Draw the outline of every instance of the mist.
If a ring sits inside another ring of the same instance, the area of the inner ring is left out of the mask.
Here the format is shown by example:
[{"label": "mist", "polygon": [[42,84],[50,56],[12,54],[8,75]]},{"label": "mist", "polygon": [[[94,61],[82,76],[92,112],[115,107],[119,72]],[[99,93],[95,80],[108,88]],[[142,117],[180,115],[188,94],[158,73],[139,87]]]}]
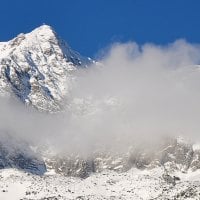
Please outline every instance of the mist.
[{"label": "mist", "polygon": [[126,148],[132,144],[142,140],[149,141],[154,141],[163,136],[176,137],[180,135],[195,141],[199,141],[200,122],[199,124],[200,114],[200,64],[200,46],[197,44],[191,44],[183,40],[178,40],[171,44],[160,46],[153,44],[138,45],[137,43],[131,42],[122,44],[118,43],[112,45],[104,51],[103,56],[99,59],[97,63],[87,68],[79,69],[74,73],[76,78],[67,98],[65,111],[55,114],[50,114],[40,113],[31,108],[26,107],[20,103],[10,98],[0,98],[0,130],[16,135],[31,142],[43,144],[47,140],[57,148],[70,152],[79,152],[87,154],[95,150],[100,147],[112,147],[118,150]]}]

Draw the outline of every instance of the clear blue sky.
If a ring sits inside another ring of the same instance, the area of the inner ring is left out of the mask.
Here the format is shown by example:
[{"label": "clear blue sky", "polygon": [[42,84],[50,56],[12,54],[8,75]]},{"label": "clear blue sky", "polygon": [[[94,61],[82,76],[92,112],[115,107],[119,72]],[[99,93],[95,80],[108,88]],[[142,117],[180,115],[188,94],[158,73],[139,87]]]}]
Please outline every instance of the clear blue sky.
[{"label": "clear blue sky", "polygon": [[0,0],[0,41],[4,41],[10,39],[20,32],[28,32],[44,23],[48,24],[54,27],[58,34],[70,44],[72,48],[87,56],[94,56],[101,48],[105,47],[111,43],[117,41],[123,42],[133,40],[140,44],[147,42],[151,42],[159,44],[165,44],[173,41],[179,38],[184,38],[191,42],[200,43],[200,0]]}]

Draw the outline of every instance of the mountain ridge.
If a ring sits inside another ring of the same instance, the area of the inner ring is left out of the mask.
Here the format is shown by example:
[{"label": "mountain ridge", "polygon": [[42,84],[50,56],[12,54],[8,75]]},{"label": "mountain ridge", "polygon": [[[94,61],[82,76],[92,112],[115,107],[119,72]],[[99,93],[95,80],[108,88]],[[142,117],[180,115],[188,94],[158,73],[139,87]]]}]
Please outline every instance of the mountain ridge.
[{"label": "mountain ridge", "polygon": [[[33,107],[42,112],[58,112],[65,108],[64,101],[67,96],[74,79],[76,78],[74,74],[80,67],[86,67],[90,64],[96,63],[93,60],[83,57],[78,53],[72,50],[57,34],[51,26],[43,25],[26,34],[20,34],[15,38],[5,43],[0,43],[0,89],[4,95],[5,92],[10,93],[21,100],[25,104]],[[104,169],[112,169],[120,172],[128,170],[133,167],[142,169],[160,166],[170,165],[172,170],[180,170],[187,171],[191,167],[196,170],[200,168],[200,150],[193,150],[192,144],[179,142],[175,139],[170,139],[158,150],[162,153],[155,153],[153,149],[148,151],[145,147],[139,148],[135,144],[128,150],[122,154],[120,153],[112,154],[112,149],[102,150],[98,150],[87,158],[83,158],[79,155],[55,156],[49,162],[49,158],[47,165],[57,169],[57,171],[63,174],[85,177],[94,172],[101,171]],[[69,169],[71,165],[74,169]],[[76,165],[72,163],[77,163]]]},{"label": "mountain ridge", "polygon": [[[86,182],[97,176],[107,177],[105,184],[110,186],[117,184],[121,177],[123,181],[130,178],[134,169],[139,171],[135,178],[139,182],[137,176],[144,180],[152,179],[151,181],[159,180],[159,184],[162,183],[163,190],[160,193],[167,196],[171,189],[170,187],[180,184],[178,182],[182,176],[180,173],[184,174],[196,172],[200,169],[200,147],[178,138],[165,138],[163,144],[156,148],[145,147],[145,144],[138,144],[132,143],[132,146],[122,153],[117,152],[111,147],[107,149],[99,149],[85,157],[75,153],[70,154],[68,153],[50,155],[47,147],[45,150],[45,144],[40,148],[19,140],[15,137],[11,138],[9,134],[6,134],[6,131],[0,130],[4,138],[0,138],[0,167],[3,171],[6,168],[15,168],[29,174],[30,172],[33,176],[36,174],[43,177],[45,185],[50,176],[44,174],[52,173],[65,181],[65,177],[77,177],[82,179]],[[85,58],[75,51],[57,35],[53,28],[47,25],[43,25],[26,34],[20,34],[15,38],[7,42],[0,42],[0,96],[9,95],[13,96],[28,106],[34,107],[37,111],[49,114],[59,112],[65,108],[65,98],[69,97],[71,88],[75,78],[75,71],[86,68],[91,64],[96,62],[89,58]],[[160,175],[151,176],[157,169]],[[87,197],[82,196],[76,199],[86,199]],[[116,180],[112,180],[112,176],[117,176]],[[198,199],[198,196],[195,185],[194,189]],[[177,191],[178,198],[183,198]],[[32,179],[41,181],[39,177]],[[112,199],[112,195],[108,195],[108,199]],[[161,196],[153,199],[163,199]],[[127,193],[135,192],[130,189]],[[73,180],[79,183],[80,179]],[[72,193],[70,189],[66,192]],[[18,180],[19,177],[14,177]]]}]

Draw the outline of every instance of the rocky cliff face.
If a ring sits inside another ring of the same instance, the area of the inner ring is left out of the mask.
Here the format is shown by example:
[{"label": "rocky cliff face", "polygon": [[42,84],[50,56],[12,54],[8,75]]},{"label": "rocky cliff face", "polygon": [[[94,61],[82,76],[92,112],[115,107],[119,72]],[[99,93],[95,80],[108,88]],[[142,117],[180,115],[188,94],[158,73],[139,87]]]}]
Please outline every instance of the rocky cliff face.
[{"label": "rocky cliff face", "polygon": [[1,93],[8,92],[17,96],[22,101],[27,104],[32,106],[41,111],[57,111],[61,109],[63,98],[67,95],[73,78],[72,73],[79,67],[86,67],[92,60],[83,57],[73,50],[62,40],[59,37],[50,26],[44,25],[27,34],[21,34],[12,40],[7,42],[0,43],[0,89]]},{"label": "rocky cliff face", "polygon": [[154,168],[160,167],[166,174],[170,174],[179,171],[183,173],[187,173],[189,171],[194,171],[200,168],[200,149],[194,145],[184,140],[179,138],[175,139],[168,138],[166,142],[160,146],[153,148],[149,147],[147,148],[143,146],[138,147],[134,145],[126,152],[121,153],[110,151],[99,151],[95,152],[87,158],[83,158],[78,155],[62,156],[55,156],[48,160],[46,162],[49,168],[54,169],[59,173],[66,175],[82,177],[83,178],[88,177],[91,173],[96,172],[101,172],[105,170],[112,170],[118,172],[125,172],[133,168],[142,169],[140,170],[148,169],[150,170]]}]

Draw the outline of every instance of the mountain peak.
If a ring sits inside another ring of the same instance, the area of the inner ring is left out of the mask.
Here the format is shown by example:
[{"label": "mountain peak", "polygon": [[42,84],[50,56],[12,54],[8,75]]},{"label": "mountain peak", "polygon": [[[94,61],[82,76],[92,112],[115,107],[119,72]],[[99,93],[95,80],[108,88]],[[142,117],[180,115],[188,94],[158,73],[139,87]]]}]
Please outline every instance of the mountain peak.
[{"label": "mountain peak", "polygon": [[51,111],[58,111],[62,105],[62,100],[68,92],[68,88],[71,83],[72,72],[80,66],[85,66],[92,61],[82,56],[78,53],[70,48],[68,44],[63,41],[56,33],[51,26],[43,25],[26,34],[20,34],[15,38],[7,42],[0,43],[0,92],[8,91],[15,95],[26,104],[30,104],[40,110]]},{"label": "mountain peak", "polygon": [[31,32],[28,34],[35,34],[39,36],[50,37],[57,37],[57,35],[53,28],[50,26],[45,24],[43,25],[42,25],[36,28]]},{"label": "mountain peak", "polygon": [[54,30],[52,26],[45,24],[42,25],[34,29],[36,29],[45,30],[43,29],[50,30]]},{"label": "mountain peak", "polygon": [[60,38],[59,37],[58,35],[52,27],[48,25],[42,25],[38,27],[33,30],[29,33],[25,34],[25,36],[29,41],[33,40],[31,41],[36,41],[40,43],[42,43],[46,41],[52,42],[54,43],[58,43]]}]

